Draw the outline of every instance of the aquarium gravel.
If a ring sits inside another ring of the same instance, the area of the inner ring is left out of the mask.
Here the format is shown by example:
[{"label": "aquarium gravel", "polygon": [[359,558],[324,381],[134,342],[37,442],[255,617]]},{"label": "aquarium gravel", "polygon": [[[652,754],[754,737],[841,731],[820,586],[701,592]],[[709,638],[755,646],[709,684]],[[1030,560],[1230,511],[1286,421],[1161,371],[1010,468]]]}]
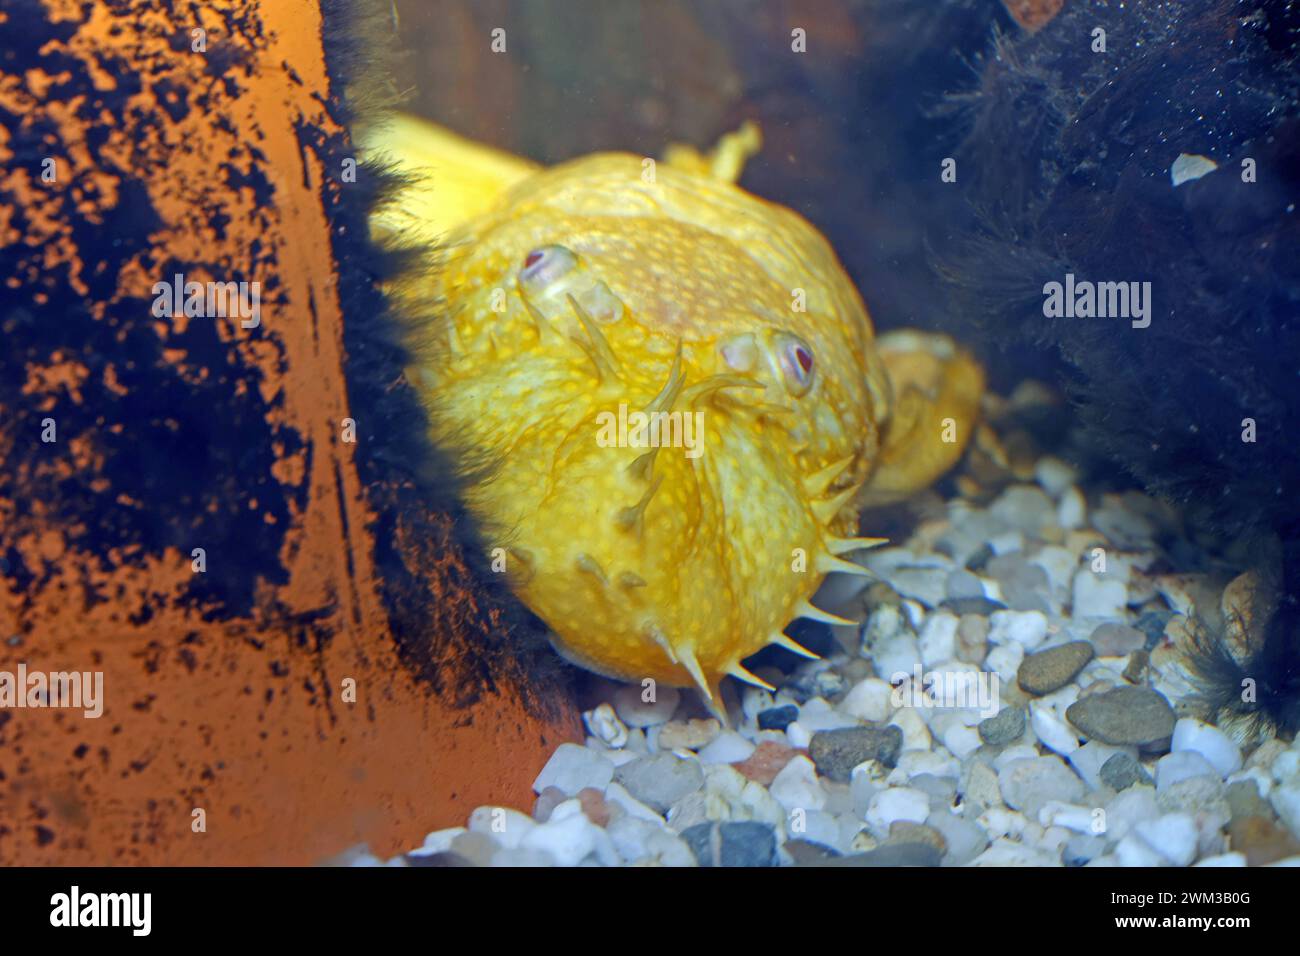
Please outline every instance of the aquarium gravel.
[{"label": "aquarium gravel", "polygon": [[[1197,619],[1218,616],[1243,653],[1257,627],[1257,584],[1247,575],[1180,571],[1178,566],[1217,567],[1187,537],[1175,511],[1138,492],[1088,492],[1071,466],[1051,456],[1005,454],[991,429],[982,446],[1007,472],[993,495],[968,473],[950,484],[950,498],[927,501],[909,537],[859,557],[879,578],[823,594],[841,613],[862,615],[862,625],[835,628],[837,652],[792,670],[760,669],[776,692],[744,686],[722,725],[690,690],[599,681],[596,704],[584,713],[586,745],[562,743],[537,775],[533,807],[478,807],[460,827],[438,830],[389,865],[1058,866],[1192,866],[1300,865],[1300,746],[1198,718],[1186,653]],[[1042,395],[1031,383],[1008,400],[990,397],[986,411],[996,427],[1014,407]],[[362,849],[342,862],[383,864]]]}]

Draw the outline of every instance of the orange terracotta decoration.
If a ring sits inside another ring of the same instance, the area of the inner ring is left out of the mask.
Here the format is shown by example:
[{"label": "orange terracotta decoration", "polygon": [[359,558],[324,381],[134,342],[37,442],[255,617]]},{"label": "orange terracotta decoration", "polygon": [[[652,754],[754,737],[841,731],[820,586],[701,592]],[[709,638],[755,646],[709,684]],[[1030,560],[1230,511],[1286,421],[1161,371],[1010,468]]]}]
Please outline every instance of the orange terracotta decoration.
[{"label": "orange terracotta decoration", "polygon": [[[372,330],[383,309],[364,233],[369,200],[380,187],[369,168],[352,165],[344,81],[366,23],[345,4],[208,0],[170,5],[42,0],[0,10],[0,109],[0,671],[103,673],[102,716],[71,708],[13,706],[0,709],[0,864],[293,864],[319,862],[363,842],[382,857],[418,844],[425,831],[458,823],[478,804],[523,805],[549,750],[581,729],[564,684],[537,637],[537,625],[477,563],[478,548],[439,472],[401,373],[401,355]],[[240,282],[258,290],[257,308],[223,316],[174,314],[158,288],[180,275],[186,283]]]}]

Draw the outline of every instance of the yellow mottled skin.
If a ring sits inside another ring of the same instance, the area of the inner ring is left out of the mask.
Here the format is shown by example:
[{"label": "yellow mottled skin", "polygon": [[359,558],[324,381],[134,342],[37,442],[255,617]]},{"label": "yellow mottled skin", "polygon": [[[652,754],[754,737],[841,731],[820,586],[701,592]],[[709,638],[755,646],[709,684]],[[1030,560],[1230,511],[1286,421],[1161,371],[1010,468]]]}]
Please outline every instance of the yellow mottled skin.
[{"label": "yellow mottled skin", "polygon": [[[514,590],[552,628],[557,649],[585,667],[618,678],[699,686],[716,708],[720,679],[728,674],[755,681],[740,661],[773,641],[798,649],[781,631],[795,616],[821,617],[809,601],[827,572],[862,570],[841,557],[872,543],[852,537],[862,503],[893,500],[931,481],[955,461],[973,424],[983,381],[977,366],[942,337],[902,334],[877,343],[861,298],[823,237],[801,217],[732,185],[746,155],[757,148],[757,131],[749,125],[708,157],[678,146],[659,164],[631,154],[597,154],[545,170],[481,148],[417,121],[401,118],[369,143],[429,177],[375,223],[380,230],[442,236],[443,257],[437,274],[400,290],[438,307],[411,342],[417,361],[409,373],[429,408],[434,438],[472,474],[467,500],[493,547],[502,547]],[[662,424],[701,423],[702,433],[664,431],[657,448],[613,441],[621,405],[624,417],[638,411],[677,413]]]}]

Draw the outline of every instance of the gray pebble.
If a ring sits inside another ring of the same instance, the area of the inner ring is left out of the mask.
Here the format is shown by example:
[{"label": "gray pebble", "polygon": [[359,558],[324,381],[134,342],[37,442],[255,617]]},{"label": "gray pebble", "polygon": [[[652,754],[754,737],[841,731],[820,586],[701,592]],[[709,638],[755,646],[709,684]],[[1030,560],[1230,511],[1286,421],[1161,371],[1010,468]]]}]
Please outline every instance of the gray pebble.
[{"label": "gray pebble", "polygon": [[987,642],[990,626],[988,619],[979,615],[965,614],[960,617],[957,636],[957,658],[961,661],[978,665],[982,664],[988,652]]},{"label": "gray pebble", "polygon": [[998,781],[1003,799],[1010,808],[1022,811],[1031,820],[1036,819],[1041,808],[1047,803],[1054,800],[1066,803],[1079,803],[1087,792],[1083,781],[1055,756],[1016,759],[1007,764],[998,775]]},{"label": "gray pebble", "polygon": [[1055,506],[1045,492],[1037,486],[1028,484],[1010,486],[989,506],[989,513],[1009,526],[1028,535],[1037,535],[1045,525],[1055,525]]},{"label": "gray pebble", "polygon": [[942,602],[941,607],[947,609],[960,616],[970,614],[987,616],[998,610],[1005,610],[1007,606],[1001,602],[985,597],[948,599]]},{"label": "gray pebble", "polygon": [[1265,800],[1260,796],[1256,782],[1250,779],[1243,779],[1229,784],[1224,794],[1231,812],[1231,820],[1235,822],[1251,817],[1260,817],[1270,821],[1276,817],[1269,801]]},{"label": "gray pebble", "polygon": [[1106,692],[1085,696],[1070,706],[1066,715],[1068,720],[1087,737],[1114,745],[1135,745],[1153,748],[1167,745],[1172,735],[1176,719],[1173,709],[1165,697],[1153,690],[1143,687],[1119,687]]},{"label": "gray pebble", "polygon": [[846,783],[850,781],[852,768],[868,760],[877,760],[886,767],[895,767],[902,744],[902,731],[898,726],[890,725],[883,727],[853,727],[819,731],[813,735],[809,747],[809,756],[813,761],[820,775],[837,782]]},{"label": "gray pebble", "polygon": [[534,805],[533,818],[540,823],[544,823],[548,821],[554,809],[561,803],[570,798],[568,794],[554,786],[547,786],[538,796]]},{"label": "gray pebble", "polygon": [[413,867],[471,867],[475,865],[472,861],[465,857],[450,851],[424,855],[420,854],[406,854],[405,858],[407,865]]},{"label": "gray pebble", "polygon": [[1092,643],[1084,641],[1074,641],[1029,655],[1021,662],[1017,676],[1018,685],[1028,693],[1039,695],[1050,693],[1068,684],[1092,659],[1095,653]]},{"label": "gray pebble", "polygon": [[972,554],[965,564],[966,569],[975,572],[979,572],[983,570],[994,555],[992,548],[985,542]]},{"label": "gray pebble", "polygon": [[817,842],[796,839],[786,841],[782,848],[791,858],[796,866],[821,866],[830,860],[837,859],[843,855],[837,850]]},{"label": "gray pebble", "polygon": [[999,582],[1004,602],[1009,609],[1024,611],[1040,611],[1050,614],[1051,608],[1046,596],[1050,591],[1050,583],[1046,572],[1042,567],[1030,563],[1019,553],[996,556],[989,561],[985,572]]},{"label": "gray pebble", "polygon": [[685,829],[681,834],[701,867],[769,867],[777,865],[776,834],[769,824],[752,821],[718,823],[714,822],[701,823]]},{"label": "gray pebble", "polygon": [[984,829],[975,823],[952,814],[945,808],[932,813],[926,822],[942,834],[948,847],[943,859],[944,866],[962,866],[974,859],[989,846],[989,838]]},{"label": "gray pebble", "polygon": [[1005,745],[1021,738],[1025,732],[1026,716],[1022,708],[1003,706],[996,715],[979,722],[978,732],[981,739],[991,746]]},{"label": "gray pebble", "polygon": [[937,867],[943,858],[938,848],[928,843],[913,842],[888,844],[866,853],[847,856],[826,864],[832,866],[855,867]]},{"label": "gray pebble", "polygon": [[1079,833],[1071,837],[1062,849],[1062,861],[1064,865],[1073,867],[1082,866],[1105,853],[1107,842],[1105,838],[1099,835]]},{"label": "gray pebble", "polygon": [[1089,639],[1094,647],[1098,656],[1107,657],[1122,657],[1147,646],[1147,635],[1142,631],[1128,625],[1120,623],[1109,622],[1100,625],[1092,631]]},{"label": "gray pebble", "polygon": [[638,800],[662,814],[685,796],[699,789],[703,784],[703,773],[697,760],[679,758],[671,753],[661,753],[636,759],[617,768],[613,778],[624,787]]},{"label": "gray pebble", "polygon": [[955,778],[939,776],[927,773],[922,773],[911,777],[907,785],[914,789],[920,790],[931,797],[930,803],[932,807],[950,807],[954,804],[956,799],[958,782]]},{"label": "gray pebble", "polygon": [[956,570],[950,572],[946,580],[946,594],[948,599],[973,598],[986,597],[981,579],[974,574],[965,570]]},{"label": "gray pebble", "polygon": [[1128,753],[1117,753],[1108,758],[1101,768],[1100,775],[1102,782],[1114,791],[1119,792],[1136,783],[1147,785],[1153,785],[1152,778],[1137,760]]}]

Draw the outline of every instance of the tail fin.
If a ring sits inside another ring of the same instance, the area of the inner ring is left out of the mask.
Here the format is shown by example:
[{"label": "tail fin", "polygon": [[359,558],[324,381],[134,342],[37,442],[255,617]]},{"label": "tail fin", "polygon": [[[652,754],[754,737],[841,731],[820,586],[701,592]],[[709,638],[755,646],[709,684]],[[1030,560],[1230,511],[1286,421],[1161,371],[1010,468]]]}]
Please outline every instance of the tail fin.
[{"label": "tail fin", "polygon": [[399,232],[408,238],[434,240],[460,223],[488,209],[508,188],[542,168],[536,164],[492,147],[477,143],[430,122],[405,114],[396,114],[361,132],[359,139],[364,156],[390,163],[396,172],[413,178],[410,187],[401,191],[401,204],[382,210],[371,223],[378,229]]},{"label": "tail fin", "polygon": [[903,329],[878,337],[877,344],[894,393],[894,404],[885,431],[879,460],[861,502],[872,507],[898,501],[934,482],[958,461],[976,426],[984,387],[984,374],[979,364],[946,336]]}]

